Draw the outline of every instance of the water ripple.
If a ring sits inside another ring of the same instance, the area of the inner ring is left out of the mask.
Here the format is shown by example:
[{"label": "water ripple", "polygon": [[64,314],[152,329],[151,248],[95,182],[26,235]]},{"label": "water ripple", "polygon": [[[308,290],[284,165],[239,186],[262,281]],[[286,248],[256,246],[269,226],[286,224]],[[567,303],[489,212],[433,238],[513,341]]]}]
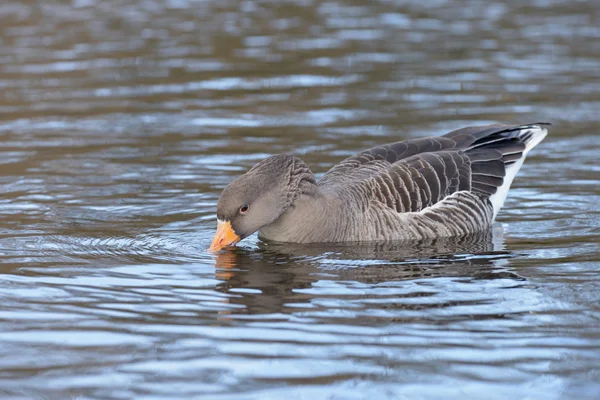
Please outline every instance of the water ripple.
[{"label": "water ripple", "polygon": [[[298,398],[564,398],[595,399],[600,390],[599,268],[598,116],[600,71],[598,9],[594,2],[540,1],[530,3],[453,1],[344,3],[336,1],[306,0],[291,3],[238,1],[81,0],[38,4],[9,0],[1,3],[0,90],[0,163],[2,167],[0,209],[0,398],[166,399],[171,398],[259,399]],[[376,144],[440,133],[470,124],[548,120],[554,123],[548,138],[528,157],[493,231],[455,239],[379,245],[283,245],[247,238],[234,251],[206,254],[215,228],[215,208],[220,190],[235,177],[269,154],[291,152],[300,155],[318,176],[342,158]]]}]

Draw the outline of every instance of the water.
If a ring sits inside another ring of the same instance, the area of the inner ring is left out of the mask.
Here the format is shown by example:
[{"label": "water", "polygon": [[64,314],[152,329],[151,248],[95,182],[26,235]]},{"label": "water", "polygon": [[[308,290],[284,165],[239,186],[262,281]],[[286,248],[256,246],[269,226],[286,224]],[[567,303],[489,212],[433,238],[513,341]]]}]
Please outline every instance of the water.
[{"label": "water", "polygon": [[[0,398],[175,399],[198,397],[220,399],[497,398],[596,399],[600,391],[600,183],[598,115],[600,104],[600,9],[594,1],[475,2],[301,1],[294,2],[89,0],[29,2],[7,0],[0,5],[0,159]],[[215,205],[222,187],[266,155],[293,151],[320,174],[344,157],[379,143],[442,133],[461,126],[495,121],[508,123],[547,121],[554,123],[548,138],[534,150],[518,177],[494,231],[470,237],[400,246],[275,246],[249,237],[236,250],[214,255],[205,253],[215,229]]]}]

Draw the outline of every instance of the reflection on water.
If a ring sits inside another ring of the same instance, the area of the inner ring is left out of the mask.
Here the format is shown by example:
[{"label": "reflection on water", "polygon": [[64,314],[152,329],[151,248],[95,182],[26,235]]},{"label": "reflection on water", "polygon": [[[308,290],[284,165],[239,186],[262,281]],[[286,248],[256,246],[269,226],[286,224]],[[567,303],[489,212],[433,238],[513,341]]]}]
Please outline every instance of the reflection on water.
[{"label": "reflection on water", "polygon": [[[219,253],[216,257],[216,278],[222,281],[216,288],[223,293],[234,292],[243,293],[245,296],[229,298],[229,303],[243,305],[236,313],[261,314],[291,313],[303,308],[313,309],[312,296],[308,295],[312,288],[328,280],[342,280],[367,285],[371,284],[421,280],[435,278],[462,278],[470,280],[485,279],[504,279],[525,280],[506,268],[506,259],[511,257],[511,253],[503,249],[501,229],[491,231],[454,238],[442,238],[403,243],[370,245],[268,244],[260,244],[257,250],[238,249]],[[433,292],[414,294],[407,293],[407,305],[400,301],[398,308],[411,308],[415,306],[415,296],[426,296],[424,307],[441,307],[436,303],[430,303],[431,297],[437,293]],[[362,318],[371,318],[373,309]],[[350,291],[347,295],[356,295]]]},{"label": "reflection on water", "polygon": [[[600,288],[600,242],[598,109],[600,102],[599,9],[594,1],[479,2],[463,0],[449,2],[325,1],[282,2],[157,0],[100,2],[93,0],[26,2],[10,0],[0,4],[0,366],[0,398],[216,398],[220,399],[269,398],[562,398],[595,399],[600,391],[600,310],[597,299]],[[520,123],[545,120],[554,124],[549,136],[529,157],[492,232],[453,239],[381,245],[281,245],[246,239],[238,248],[215,255],[205,253],[215,229],[215,206],[220,190],[235,177],[269,154],[294,151],[319,175],[346,156],[379,143],[449,131],[463,125],[493,122]]]}]

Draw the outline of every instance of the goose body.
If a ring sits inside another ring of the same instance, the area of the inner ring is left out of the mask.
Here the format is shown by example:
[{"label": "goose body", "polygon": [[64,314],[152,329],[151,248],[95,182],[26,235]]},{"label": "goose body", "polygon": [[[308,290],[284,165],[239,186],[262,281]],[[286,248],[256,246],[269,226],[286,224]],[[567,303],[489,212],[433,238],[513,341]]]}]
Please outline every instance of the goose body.
[{"label": "goose body", "polygon": [[306,164],[298,158],[290,155],[274,155],[260,162],[225,188],[217,204],[218,230],[210,250],[218,250],[224,246],[233,244],[258,230],[260,239],[275,241],[303,243],[322,242],[387,241],[455,236],[485,230],[492,225],[507,196],[511,184],[529,151],[543,140],[547,133],[544,123],[522,125],[492,125],[467,127],[453,131],[443,136],[413,139],[375,147],[345,159],[325,173],[318,183]]}]

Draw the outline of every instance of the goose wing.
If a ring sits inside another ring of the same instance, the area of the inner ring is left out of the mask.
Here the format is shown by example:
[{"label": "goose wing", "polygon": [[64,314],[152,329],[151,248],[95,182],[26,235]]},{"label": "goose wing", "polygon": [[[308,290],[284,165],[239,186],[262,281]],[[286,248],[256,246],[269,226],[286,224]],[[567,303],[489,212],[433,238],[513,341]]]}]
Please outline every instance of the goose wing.
[{"label": "goose wing", "polygon": [[380,173],[399,161],[420,153],[433,152],[452,148],[456,146],[456,141],[449,138],[441,137],[424,138],[414,139],[378,146],[362,152],[345,159],[326,172],[317,184],[321,187],[336,187],[348,185]]},{"label": "goose wing", "polygon": [[399,213],[420,211],[439,203],[449,196],[459,191],[472,194],[471,198],[485,200],[500,192],[505,196],[494,204],[494,217],[503,203],[514,174],[507,172],[514,163],[520,165],[527,152],[547,135],[541,124],[515,125],[495,125],[468,127],[453,131],[441,137],[416,139],[394,143],[373,148],[346,159],[326,173],[318,183],[321,188],[336,191],[343,195],[350,195],[366,209],[374,200]]},{"label": "goose wing", "polygon": [[493,195],[504,182],[505,169],[503,155],[500,151],[492,149],[485,149],[472,152],[461,150],[447,150],[417,154],[406,159],[401,160],[380,171],[362,182],[362,186],[368,187],[369,201],[377,201],[398,212],[417,212],[434,205],[455,192],[464,191],[479,195],[484,198]]}]

